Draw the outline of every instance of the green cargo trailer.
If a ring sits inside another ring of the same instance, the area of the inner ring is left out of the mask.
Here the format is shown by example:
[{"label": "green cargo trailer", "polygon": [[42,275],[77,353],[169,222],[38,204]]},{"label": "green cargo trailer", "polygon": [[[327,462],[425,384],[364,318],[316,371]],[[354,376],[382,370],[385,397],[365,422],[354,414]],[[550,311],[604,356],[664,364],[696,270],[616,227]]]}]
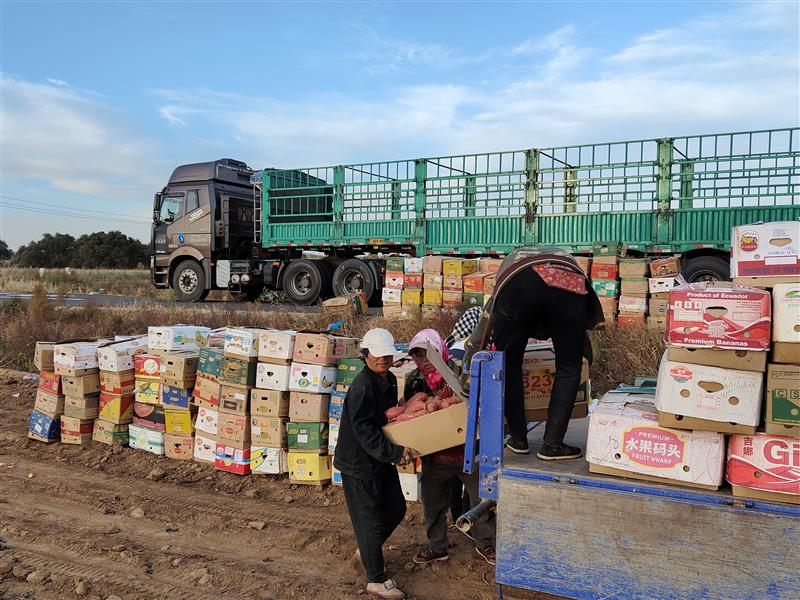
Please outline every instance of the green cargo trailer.
[{"label": "green cargo trailer", "polygon": [[[781,129],[617,142],[298,169],[265,169],[251,175],[253,198],[253,238],[246,263],[230,260],[224,247],[209,259],[209,286],[227,289],[282,287],[294,302],[307,305],[327,296],[362,290],[375,299],[382,285],[382,256],[387,253],[498,256],[522,245],[556,245],[576,254],[590,253],[594,240],[622,240],[632,251],[647,255],[681,253],[684,258],[684,273],[688,279],[727,278],[731,227],[759,221],[794,220],[800,218],[800,128]],[[163,272],[175,260],[171,255],[153,259]],[[160,284],[165,287],[176,277],[164,277]],[[313,261],[305,251],[321,252]]]}]

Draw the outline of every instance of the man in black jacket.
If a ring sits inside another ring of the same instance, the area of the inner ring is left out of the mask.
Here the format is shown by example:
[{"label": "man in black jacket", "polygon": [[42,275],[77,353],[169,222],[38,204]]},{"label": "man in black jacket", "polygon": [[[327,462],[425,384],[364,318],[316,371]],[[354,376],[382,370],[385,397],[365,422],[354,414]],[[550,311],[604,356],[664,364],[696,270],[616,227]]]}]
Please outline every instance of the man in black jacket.
[{"label": "man in black jacket", "polygon": [[415,457],[414,451],[391,443],[383,434],[382,428],[387,422],[384,411],[398,404],[397,379],[390,371],[395,351],[394,340],[390,333],[383,329],[373,329],[365,334],[361,344],[366,366],[355,378],[344,401],[334,464],[341,471],[344,495],[358,545],[358,553],[368,578],[367,592],[379,598],[398,599],[406,597],[394,581],[385,576],[382,546],[402,520],[406,511],[406,504],[395,465],[407,462]]}]

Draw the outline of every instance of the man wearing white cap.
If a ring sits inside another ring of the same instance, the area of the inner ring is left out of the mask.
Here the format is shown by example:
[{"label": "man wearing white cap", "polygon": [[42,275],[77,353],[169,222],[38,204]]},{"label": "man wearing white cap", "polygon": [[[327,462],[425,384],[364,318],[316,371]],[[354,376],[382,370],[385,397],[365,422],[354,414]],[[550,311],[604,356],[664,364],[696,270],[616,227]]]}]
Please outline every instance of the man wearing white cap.
[{"label": "man wearing white cap", "polygon": [[414,458],[415,451],[394,444],[385,437],[381,428],[388,422],[384,412],[398,403],[397,379],[390,371],[396,351],[393,336],[384,329],[372,329],[365,334],[361,346],[366,366],[355,378],[345,398],[334,462],[335,467],[341,471],[344,494],[358,546],[357,554],[367,574],[367,593],[381,598],[398,599],[406,597],[394,581],[385,576],[382,546],[402,520],[406,511],[406,504],[395,465],[405,463]]}]

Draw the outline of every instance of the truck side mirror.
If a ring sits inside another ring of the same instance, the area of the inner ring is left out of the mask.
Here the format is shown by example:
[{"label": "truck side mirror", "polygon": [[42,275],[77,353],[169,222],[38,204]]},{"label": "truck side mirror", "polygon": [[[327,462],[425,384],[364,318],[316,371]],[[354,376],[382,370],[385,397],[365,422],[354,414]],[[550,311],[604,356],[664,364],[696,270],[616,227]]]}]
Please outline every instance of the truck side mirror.
[{"label": "truck side mirror", "polygon": [[153,221],[158,222],[160,218],[160,209],[161,193],[155,193],[153,203]]}]

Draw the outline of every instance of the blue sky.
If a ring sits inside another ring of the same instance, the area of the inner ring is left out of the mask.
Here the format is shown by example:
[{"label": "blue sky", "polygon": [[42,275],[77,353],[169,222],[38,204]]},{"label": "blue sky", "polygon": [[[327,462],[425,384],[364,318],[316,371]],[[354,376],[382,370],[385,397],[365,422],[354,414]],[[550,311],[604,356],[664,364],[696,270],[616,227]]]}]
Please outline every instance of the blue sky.
[{"label": "blue sky", "polygon": [[161,189],[175,165],[229,156],[255,166],[299,167],[579,143],[792,126],[800,125],[800,6],[797,2],[573,3],[414,3],[8,2],[0,2],[1,144],[0,236],[14,248],[47,232],[83,233],[114,228],[146,241],[153,193]]}]

